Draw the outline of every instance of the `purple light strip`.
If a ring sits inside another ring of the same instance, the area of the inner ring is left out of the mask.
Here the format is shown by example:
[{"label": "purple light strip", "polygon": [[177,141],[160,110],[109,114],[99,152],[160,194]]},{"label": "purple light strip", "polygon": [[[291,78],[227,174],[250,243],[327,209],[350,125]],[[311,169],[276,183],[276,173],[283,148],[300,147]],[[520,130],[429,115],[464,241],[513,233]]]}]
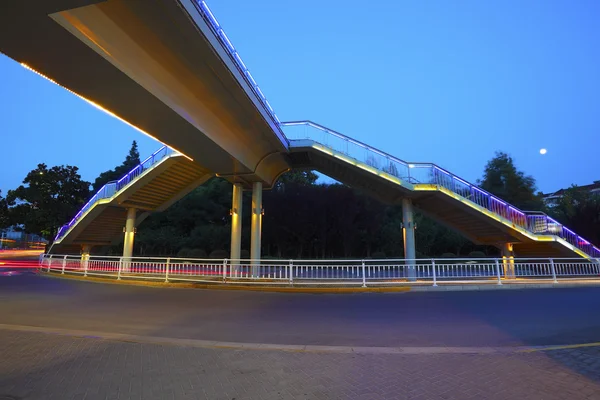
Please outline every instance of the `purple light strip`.
[{"label": "purple light strip", "polygon": [[[282,123],[281,126],[295,126],[306,125],[312,127],[336,137],[354,144],[364,149],[385,157],[390,160],[395,161],[406,166],[411,165],[415,168],[422,167],[432,167],[448,175],[462,183],[467,185],[472,189],[486,196],[490,199],[507,207],[511,210],[527,218],[537,220],[544,219],[545,224],[552,223],[558,226],[577,237],[577,235],[553,219],[542,212],[538,214],[533,214],[519,210],[519,209],[495,197],[489,193],[448,172],[434,164],[412,163],[408,163],[393,156],[380,151],[346,136],[315,123],[311,121],[292,121]],[[594,251],[600,252],[598,248],[594,247]],[[557,234],[563,236],[562,231]],[[582,238],[586,243],[590,242]]]},{"label": "purple light strip", "polygon": [[550,221],[555,224],[563,226],[561,225],[563,224],[561,224],[555,220],[548,216],[546,216],[547,220]]},{"label": "purple light strip", "polygon": [[492,195],[490,195],[490,199],[502,204],[502,205],[506,206],[507,204],[507,203],[497,198]]},{"label": "purple light strip", "polygon": [[[99,196],[100,193],[105,192],[107,188],[113,186],[115,187],[125,179],[129,177],[135,171],[140,168],[143,168],[143,164],[150,160],[160,152],[165,150],[165,157],[168,153],[169,149],[167,146],[163,146],[153,153],[142,162],[135,167],[119,180],[115,182],[110,182],[102,186],[92,197],[81,209],[73,218],[68,224],[62,226],[59,230],[54,240],[60,239],[63,229],[65,234],[71,226],[75,223],[88,208],[97,201],[103,198],[105,198],[108,196]],[[161,157],[152,164],[150,165],[154,165],[157,161],[162,160],[163,157]],[[115,191],[113,194],[119,191],[124,188]]]},{"label": "purple light strip", "polygon": [[259,100],[263,105],[275,123],[278,131],[275,132],[285,145],[288,146],[289,142],[287,138],[281,130],[281,123],[279,119],[260,88],[252,76],[249,70],[216,18],[204,0],[196,0],[196,3],[200,12],[206,16],[209,23],[212,27],[216,34],[223,44],[225,49],[229,54],[239,70],[248,82],[257,95]]},{"label": "purple light strip", "polygon": [[460,178],[454,176],[453,178],[458,181],[470,187],[472,186],[472,185],[465,181]]},{"label": "purple light strip", "polygon": [[510,209],[516,212],[517,213],[522,215],[525,216],[525,213],[524,213],[516,208],[512,206],[509,206],[509,210]]},{"label": "purple light strip", "polygon": [[434,168],[439,171],[443,173],[448,176],[453,177],[455,177],[452,174],[445,170],[435,165],[434,164]]}]

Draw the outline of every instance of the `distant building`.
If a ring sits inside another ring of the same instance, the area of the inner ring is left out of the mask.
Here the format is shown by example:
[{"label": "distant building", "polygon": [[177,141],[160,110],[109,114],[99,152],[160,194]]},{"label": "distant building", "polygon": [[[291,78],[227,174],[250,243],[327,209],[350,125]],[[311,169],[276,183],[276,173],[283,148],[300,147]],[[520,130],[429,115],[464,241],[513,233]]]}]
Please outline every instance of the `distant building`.
[{"label": "distant building", "polygon": [[0,249],[43,249],[48,242],[48,241],[39,236],[40,235],[29,234],[16,230],[12,227],[4,230],[0,230]]},{"label": "distant building", "polygon": [[[550,207],[556,206],[564,194],[567,189],[561,189],[553,193],[544,194],[543,200],[546,205]],[[600,194],[600,179],[591,184],[582,186],[577,186],[577,189],[584,191],[587,191],[591,193],[595,193]]]}]

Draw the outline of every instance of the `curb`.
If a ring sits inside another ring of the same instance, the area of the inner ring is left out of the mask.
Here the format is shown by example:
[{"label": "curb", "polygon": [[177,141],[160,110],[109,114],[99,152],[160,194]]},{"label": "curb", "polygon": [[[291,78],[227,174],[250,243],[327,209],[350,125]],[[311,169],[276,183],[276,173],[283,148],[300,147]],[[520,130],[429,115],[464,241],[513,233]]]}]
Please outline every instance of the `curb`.
[{"label": "curb", "polygon": [[446,283],[438,282],[438,286],[419,284],[396,286],[372,286],[366,287],[358,286],[329,286],[323,285],[319,287],[309,286],[298,283],[294,286],[272,285],[257,285],[241,283],[223,283],[216,281],[212,283],[188,282],[167,282],[156,280],[144,280],[127,277],[120,279],[90,276],[85,277],[67,272],[63,275],[57,272],[49,272],[38,270],[38,274],[58,278],[76,280],[95,283],[103,283],[164,288],[177,288],[223,290],[236,290],[281,293],[333,294],[372,293],[432,292],[469,291],[496,291],[538,289],[556,289],[580,287],[600,287],[600,280],[594,281],[560,281],[556,283],[550,281],[540,282],[524,281],[504,282],[501,286],[494,283]]},{"label": "curb", "polygon": [[67,273],[63,275],[54,272],[38,271],[40,275],[56,278],[96,283],[106,283],[120,285],[143,286],[147,287],[168,288],[204,289],[217,290],[234,290],[285,293],[309,293],[316,294],[321,293],[325,294],[340,293],[398,293],[411,291],[411,287],[311,287],[293,286],[289,287],[267,286],[256,286],[252,285],[219,283],[210,284],[206,283],[170,282],[150,281],[127,278],[119,280],[107,278],[91,277],[89,276],[85,277]]},{"label": "curb", "polygon": [[550,282],[535,283],[513,282],[515,283],[504,282],[503,285],[491,284],[441,284],[436,287],[430,286],[416,285],[411,287],[413,292],[434,292],[457,291],[501,291],[512,290],[535,289],[559,289],[579,287],[600,287],[600,281],[592,282],[572,282],[564,281],[556,283]]}]

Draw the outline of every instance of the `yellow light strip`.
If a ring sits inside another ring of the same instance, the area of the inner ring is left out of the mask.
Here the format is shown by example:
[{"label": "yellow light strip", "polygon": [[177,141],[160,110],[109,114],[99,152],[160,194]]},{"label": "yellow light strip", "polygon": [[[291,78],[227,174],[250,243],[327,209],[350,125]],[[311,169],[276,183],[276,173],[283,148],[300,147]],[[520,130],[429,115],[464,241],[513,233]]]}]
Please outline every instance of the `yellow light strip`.
[{"label": "yellow light strip", "polygon": [[438,190],[443,193],[473,208],[491,218],[511,228],[529,238],[536,241],[555,241],[554,238],[546,236],[540,236],[532,234],[523,228],[518,226],[514,224],[509,220],[502,217],[479,205],[468,200],[444,187],[440,187]]},{"label": "yellow light strip", "polygon": [[[416,184],[412,186],[412,190],[419,191],[439,191],[463,203],[485,215],[509,227],[529,238],[535,241],[542,242],[551,242],[556,241],[564,245],[584,258],[590,258],[589,256],[556,235],[546,236],[548,235],[536,235],[517,225],[508,220],[477,204],[468,200],[448,189],[434,184]],[[376,168],[357,162],[353,159],[344,155],[332,151],[321,145],[313,143],[311,147],[365,170],[379,176],[398,184],[402,185],[401,181],[397,178],[388,177],[386,173],[382,173]]]},{"label": "yellow light strip", "polygon": [[311,147],[341,160],[351,165],[353,165],[394,183],[400,186],[407,186],[400,179],[389,174],[380,171],[376,168],[359,162],[352,158],[332,151],[323,146],[313,143]]},{"label": "yellow light strip", "polygon": [[415,190],[420,191],[437,191],[438,189],[436,185],[430,184],[415,184],[414,187]]},{"label": "yellow light strip", "polygon": [[145,135],[157,141],[162,144],[167,146],[173,149],[191,161],[193,161],[193,159],[184,153],[177,149],[169,145],[164,143],[160,140],[147,132],[120,117],[111,111],[98,104],[91,100],[79,94],[60,84],[51,78],[45,75],[34,69],[25,63],[21,62],[21,66],[62,88],[73,94],[98,109],[115,118]]}]

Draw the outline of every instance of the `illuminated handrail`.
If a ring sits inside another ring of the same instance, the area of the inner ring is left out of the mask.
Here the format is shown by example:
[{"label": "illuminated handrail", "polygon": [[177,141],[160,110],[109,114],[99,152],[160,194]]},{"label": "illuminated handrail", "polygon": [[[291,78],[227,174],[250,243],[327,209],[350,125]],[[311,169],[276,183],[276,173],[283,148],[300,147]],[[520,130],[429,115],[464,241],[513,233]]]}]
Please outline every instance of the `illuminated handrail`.
[{"label": "illuminated handrail", "polygon": [[169,155],[176,153],[174,150],[166,146],[163,146],[130,171],[118,181],[112,181],[105,184],[82,208],[71,221],[60,228],[55,238],[56,241],[64,237],[69,230],[76,224],[78,220],[100,200],[110,198],[127,186],[127,185],[135,180],[154,165]]},{"label": "illuminated handrail", "polygon": [[255,93],[274,123],[276,128],[276,133],[279,138],[286,146],[289,144],[286,137],[283,133],[280,127],[280,121],[273,109],[247,67],[212,12],[204,0],[196,0],[197,7],[204,18],[209,24],[213,30],[216,36],[246,81]]},{"label": "illuminated handrail", "polygon": [[409,163],[342,134],[310,121],[294,121],[280,123],[292,147],[297,140],[308,139],[355,159],[388,174],[411,183],[433,184],[443,187],[509,221],[513,224],[534,234],[555,235],[594,258],[600,258],[600,249],[542,212],[522,211],[484,190],[452,174],[446,170],[432,163]]}]

